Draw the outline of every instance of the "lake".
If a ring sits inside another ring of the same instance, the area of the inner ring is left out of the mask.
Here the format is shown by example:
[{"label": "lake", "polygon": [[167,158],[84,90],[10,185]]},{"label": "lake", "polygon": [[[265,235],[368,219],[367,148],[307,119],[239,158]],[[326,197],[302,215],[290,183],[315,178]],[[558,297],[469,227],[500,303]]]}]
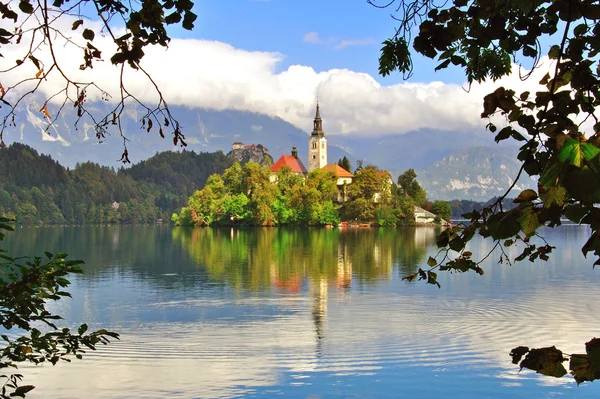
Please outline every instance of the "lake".
[{"label": "lake", "polygon": [[[435,228],[377,229],[291,229],[277,228],[219,229],[115,226],[111,227],[19,228],[0,244],[14,255],[64,251],[72,258],[86,260],[85,274],[74,278],[70,291],[74,298],[51,304],[50,308],[65,318],[63,325],[74,326],[87,321],[91,328],[104,328],[121,333],[121,340],[71,363],[21,368],[27,382],[36,385],[29,398],[270,398],[274,397],[297,398],[600,398],[600,382],[577,385],[571,377],[557,379],[522,370],[510,362],[509,350],[520,345],[538,347],[555,345],[567,353],[582,353],[589,338],[600,336],[600,269],[592,270],[593,259],[584,260],[580,249],[589,234],[587,227],[569,226],[543,231],[550,244],[557,246],[549,262],[498,264],[499,255],[493,255],[482,265],[485,275],[439,273],[440,288],[420,282],[407,283],[400,278],[425,266],[429,256],[435,254]],[[469,248],[477,258],[491,248],[491,242],[475,237]]]}]

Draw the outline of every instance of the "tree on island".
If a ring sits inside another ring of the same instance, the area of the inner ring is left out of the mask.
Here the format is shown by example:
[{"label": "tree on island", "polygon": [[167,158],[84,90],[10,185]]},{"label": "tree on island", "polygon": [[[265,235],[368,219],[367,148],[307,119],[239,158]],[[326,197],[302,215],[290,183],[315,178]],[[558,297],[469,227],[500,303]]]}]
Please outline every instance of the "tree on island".
[{"label": "tree on island", "polygon": [[[600,122],[595,110],[600,104],[600,70],[598,56],[600,49],[600,5],[597,0],[525,0],[516,2],[508,0],[452,0],[448,2],[424,0],[394,0],[383,2],[368,0],[373,5],[383,8],[392,7],[398,24],[392,37],[384,41],[379,64],[379,72],[383,77],[397,70],[407,78],[412,74],[411,46],[417,53],[438,61],[437,71],[453,65],[463,68],[469,85],[491,79],[495,81],[514,72],[516,62],[526,64],[529,71],[520,70],[520,78],[527,80],[535,69],[547,68],[547,72],[533,93],[529,91],[517,92],[517,88],[499,86],[483,98],[482,118],[488,119],[487,129],[494,134],[497,142],[510,139],[521,143],[518,159],[521,163],[520,170],[506,193],[480,211],[473,211],[463,216],[470,220],[442,232],[437,241],[445,260],[449,250],[458,251],[459,255],[440,265],[433,257],[428,263],[430,268],[405,277],[409,280],[422,279],[437,285],[435,269],[453,272],[483,271],[465,247],[475,234],[495,240],[494,250],[499,250],[501,259],[511,261],[503,248],[518,245],[524,249],[514,260],[546,260],[554,247],[545,242],[540,246],[530,241],[541,226],[558,227],[562,218],[590,227],[591,235],[581,250],[585,256],[591,252],[597,257],[594,266],[600,264],[600,150]],[[577,383],[600,379],[600,339],[593,339],[586,344],[586,354],[567,356],[555,347],[537,349],[515,348],[512,353],[514,363],[546,375],[561,376],[567,373],[562,363],[570,357],[569,368]],[[509,211],[502,206],[503,201],[524,172],[538,179],[538,190],[523,190],[514,201],[519,205]],[[503,126],[497,126],[498,115],[504,119]]]},{"label": "tree on island", "polygon": [[416,179],[417,175],[414,169],[410,168],[400,175],[397,180],[398,184],[401,194],[414,200],[415,205],[423,207],[427,202],[427,196],[425,191],[420,185]]},{"label": "tree on island", "polygon": [[242,166],[236,162],[221,175],[212,175],[202,189],[196,191],[189,199],[187,205],[177,214],[173,214],[172,221],[179,225],[209,226],[214,225],[254,225],[263,226],[300,225],[304,226],[317,225],[336,225],[342,220],[351,222],[370,223],[381,226],[411,225],[415,223],[414,214],[415,199],[402,194],[394,184],[388,171],[381,170],[370,164],[356,172],[353,182],[346,186],[337,186],[337,178],[332,172],[316,169],[303,178],[285,166],[274,175],[266,168],[251,162]]},{"label": "tree on island", "polygon": [[431,208],[432,208],[432,212],[442,219],[448,221],[451,219],[452,215],[452,209],[451,205],[447,202],[445,201],[437,200],[432,203]]},{"label": "tree on island", "polygon": [[344,157],[338,160],[337,164],[341,167],[347,171],[351,171],[351,167],[352,168],[350,160],[345,156]]}]

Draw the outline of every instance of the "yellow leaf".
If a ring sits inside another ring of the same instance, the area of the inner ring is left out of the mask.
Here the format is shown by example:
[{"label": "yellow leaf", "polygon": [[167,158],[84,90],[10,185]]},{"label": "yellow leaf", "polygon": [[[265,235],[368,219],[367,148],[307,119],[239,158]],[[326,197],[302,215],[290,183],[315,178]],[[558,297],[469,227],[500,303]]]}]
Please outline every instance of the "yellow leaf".
[{"label": "yellow leaf", "polygon": [[525,190],[519,194],[517,198],[512,201],[515,203],[529,202],[534,200],[538,197],[536,192],[531,189],[527,189]]},{"label": "yellow leaf", "polygon": [[4,96],[6,93],[5,89],[2,85],[1,83],[0,86],[0,92],[2,97],[4,97]]},{"label": "yellow leaf", "polygon": [[544,194],[541,194],[541,197],[544,202],[544,208],[548,208],[555,204],[559,206],[563,205],[566,198],[566,189],[561,186],[550,186]]},{"label": "yellow leaf", "polygon": [[42,68],[36,73],[35,78],[37,79],[41,78],[40,77],[43,73],[43,68]]},{"label": "yellow leaf", "polygon": [[518,222],[523,233],[528,237],[530,237],[534,235],[537,229],[540,225],[537,214],[532,206],[529,206],[523,209],[522,208],[522,213],[518,220]]},{"label": "yellow leaf", "polygon": [[51,115],[49,113],[46,105],[45,105],[40,109],[40,113],[41,112],[47,117],[45,118],[51,119]]}]

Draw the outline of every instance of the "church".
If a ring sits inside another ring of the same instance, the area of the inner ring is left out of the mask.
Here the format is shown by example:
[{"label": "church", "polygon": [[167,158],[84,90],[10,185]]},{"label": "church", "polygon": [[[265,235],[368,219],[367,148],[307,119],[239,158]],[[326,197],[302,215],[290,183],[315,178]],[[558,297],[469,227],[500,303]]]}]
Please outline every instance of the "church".
[{"label": "church", "polygon": [[293,172],[304,177],[313,170],[320,169],[332,172],[337,178],[337,186],[343,186],[352,182],[353,174],[334,163],[330,164],[327,163],[327,139],[323,130],[319,104],[317,101],[315,117],[313,124],[313,130],[308,141],[308,168],[305,167],[302,161],[298,156],[297,148],[294,146],[290,155],[283,155],[271,166],[270,171],[275,173],[285,166],[289,167]]}]

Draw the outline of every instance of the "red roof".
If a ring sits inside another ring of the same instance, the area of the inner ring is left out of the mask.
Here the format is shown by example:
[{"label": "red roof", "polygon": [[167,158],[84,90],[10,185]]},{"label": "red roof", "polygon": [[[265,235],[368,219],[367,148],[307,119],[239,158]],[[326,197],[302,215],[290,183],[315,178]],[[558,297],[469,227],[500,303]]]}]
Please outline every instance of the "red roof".
[{"label": "red roof", "polygon": [[279,159],[275,164],[271,166],[270,171],[275,172],[279,171],[283,166],[288,166],[292,172],[305,175],[307,174],[307,170],[304,166],[301,161],[293,156],[289,155],[282,155]]},{"label": "red roof", "polygon": [[336,164],[328,164],[320,168],[322,169],[320,170],[333,172],[336,177],[341,178],[350,177],[354,177],[354,175],[348,171]]}]

